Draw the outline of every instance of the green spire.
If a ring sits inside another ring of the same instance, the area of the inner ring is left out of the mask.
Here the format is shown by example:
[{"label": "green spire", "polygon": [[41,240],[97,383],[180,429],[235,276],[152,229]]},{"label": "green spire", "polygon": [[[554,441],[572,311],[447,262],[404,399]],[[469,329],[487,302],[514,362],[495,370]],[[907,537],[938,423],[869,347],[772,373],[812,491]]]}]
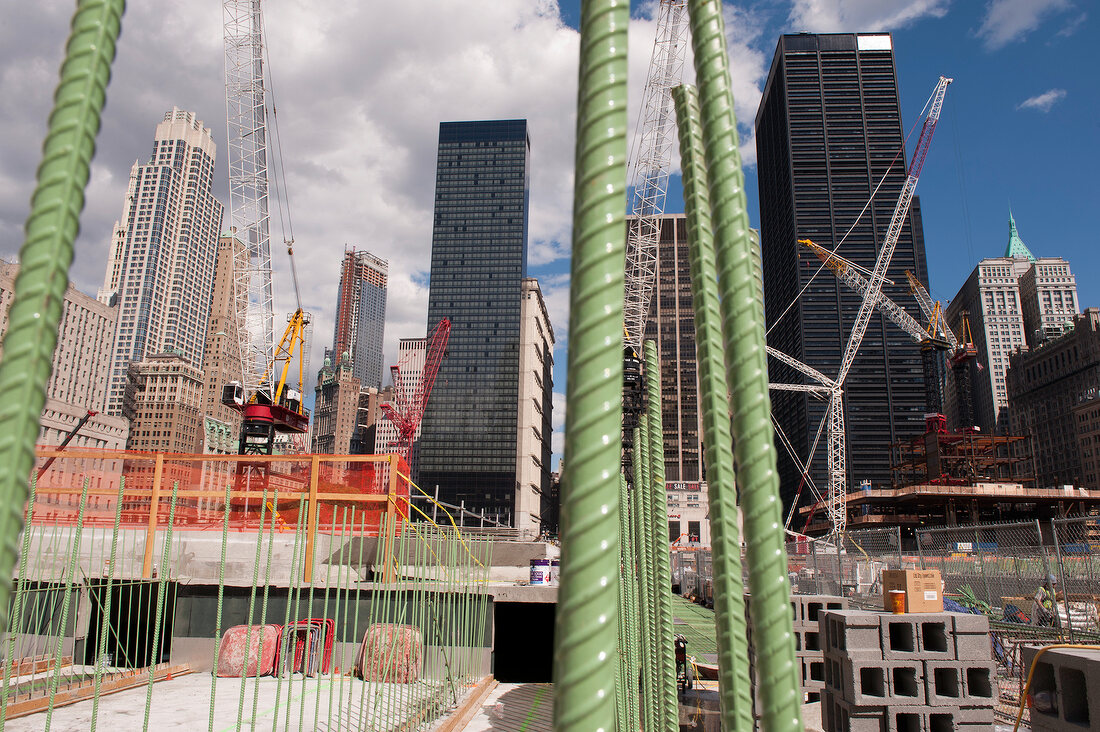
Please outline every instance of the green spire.
[{"label": "green spire", "polygon": [[1004,255],[1006,258],[1021,259],[1026,259],[1032,262],[1037,260],[1019,236],[1014,218],[1010,209],[1009,224],[1009,239]]}]

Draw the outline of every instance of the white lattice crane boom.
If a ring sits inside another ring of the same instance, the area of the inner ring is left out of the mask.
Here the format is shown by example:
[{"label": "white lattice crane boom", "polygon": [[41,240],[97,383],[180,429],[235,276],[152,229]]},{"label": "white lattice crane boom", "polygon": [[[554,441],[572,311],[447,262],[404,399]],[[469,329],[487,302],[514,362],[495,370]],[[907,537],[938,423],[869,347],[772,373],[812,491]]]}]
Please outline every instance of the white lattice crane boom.
[{"label": "white lattice crane boom", "polygon": [[249,395],[264,386],[271,390],[271,372],[265,385],[260,383],[274,358],[273,296],[269,225],[268,149],[264,81],[262,0],[224,0],[223,4],[230,208],[231,224],[245,248],[247,265],[235,272],[240,349],[245,392]]},{"label": "white lattice crane boom", "polygon": [[639,355],[656,274],[657,252],[660,236],[660,217],[664,211],[673,152],[676,142],[676,123],[671,89],[682,82],[687,42],[686,0],[661,0],[658,10],[657,33],[642,99],[641,112],[631,154],[634,194],[626,248],[624,319],[627,342]]}]

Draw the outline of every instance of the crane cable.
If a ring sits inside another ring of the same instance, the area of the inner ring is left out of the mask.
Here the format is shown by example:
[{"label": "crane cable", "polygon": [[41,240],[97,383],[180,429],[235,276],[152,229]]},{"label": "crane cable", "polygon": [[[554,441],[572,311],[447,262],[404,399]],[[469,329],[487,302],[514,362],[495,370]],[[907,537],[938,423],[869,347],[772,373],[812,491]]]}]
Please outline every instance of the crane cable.
[{"label": "crane cable", "polygon": [[[898,151],[873,191],[870,197],[846,233],[831,251],[830,255],[835,255],[865,214],[893,167],[906,149],[908,140],[916,128],[917,124],[921,123],[936,93],[935,89],[926,102],[915,123],[911,127]],[[780,315],[766,331],[765,336],[769,335],[771,331],[786,316],[817,277],[826,266],[826,262],[823,261],[801,290]]]},{"label": "crane cable", "polygon": [[[278,209],[280,226],[287,251],[292,276],[297,309],[302,310],[300,287],[293,253],[294,237],[293,224],[290,206],[288,185],[286,177],[283,153],[277,113],[272,66],[266,42],[263,46],[263,51],[266,68],[268,95],[271,101],[271,117],[277,152],[278,173],[272,176],[276,194],[275,199]],[[262,38],[267,39],[266,16],[260,13],[262,28]],[[280,178],[282,182],[282,195],[280,195]]]}]

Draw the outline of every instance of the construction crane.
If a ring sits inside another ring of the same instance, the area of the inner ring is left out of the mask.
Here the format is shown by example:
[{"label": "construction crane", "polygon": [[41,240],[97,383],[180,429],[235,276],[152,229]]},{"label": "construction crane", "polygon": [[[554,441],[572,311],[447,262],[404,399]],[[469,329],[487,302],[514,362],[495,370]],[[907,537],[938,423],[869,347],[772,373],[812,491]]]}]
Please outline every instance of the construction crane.
[{"label": "construction crane", "polygon": [[[846,526],[846,498],[847,490],[845,424],[843,400],[843,385],[856,357],[874,310],[879,307],[882,296],[881,289],[909,209],[942,107],[947,87],[954,80],[941,76],[932,94],[928,111],[901,191],[874,267],[870,272],[865,290],[835,378],[817,379],[821,386],[826,387],[829,399],[825,417],[828,459],[828,485],[825,503],[828,520],[838,541]],[[805,365],[800,365],[799,370],[806,375]],[[845,267],[846,271],[855,273],[855,268]]]},{"label": "construction crane", "polygon": [[[232,225],[245,247],[245,257],[234,273],[237,321],[243,379],[223,386],[222,403],[243,413],[238,452],[242,454],[271,455],[277,433],[302,434],[308,429],[309,415],[302,402],[306,341],[311,316],[303,310],[293,256],[293,224],[285,240],[293,278],[297,309],[288,316],[288,324],[276,349],[274,341],[273,292],[270,240],[268,146],[263,20],[261,0],[223,0],[230,209]],[[298,360],[297,390],[288,384],[291,363]],[[241,464],[239,474],[257,470],[266,479],[266,467]]]},{"label": "construction crane", "polygon": [[642,405],[644,391],[641,354],[647,316],[655,282],[662,215],[664,211],[674,148],[676,144],[676,122],[671,90],[682,82],[688,38],[686,0],[661,0],[657,10],[656,36],[643,93],[638,123],[629,158],[632,172],[631,179],[634,189],[627,235],[624,283],[623,418],[623,465],[626,475],[631,475],[632,436]]},{"label": "construction crane", "polygon": [[412,447],[440,366],[446,351],[451,325],[449,319],[443,318],[437,325],[427,341],[423,366],[418,377],[411,376],[413,353],[407,354],[398,364],[391,366],[394,397],[392,403],[383,403],[380,408],[396,429],[397,438],[390,446],[409,463]]}]

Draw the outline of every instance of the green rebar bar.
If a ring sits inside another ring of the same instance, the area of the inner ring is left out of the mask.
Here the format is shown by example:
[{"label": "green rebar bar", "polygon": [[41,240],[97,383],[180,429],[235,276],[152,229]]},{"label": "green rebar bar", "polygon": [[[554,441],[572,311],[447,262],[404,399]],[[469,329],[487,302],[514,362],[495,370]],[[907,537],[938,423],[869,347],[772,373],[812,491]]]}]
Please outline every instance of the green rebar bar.
[{"label": "green rebar bar", "polygon": [[640,654],[642,667],[643,730],[663,729],[660,713],[657,669],[655,652],[656,646],[656,607],[653,556],[651,541],[652,527],[649,518],[652,511],[652,494],[645,487],[649,485],[650,477],[648,416],[643,412],[639,417],[639,426],[635,431],[634,454],[637,465],[636,491],[638,495],[637,538],[637,552],[639,557],[642,580],[640,584],[641,594],[644,601],[641,609],[644,653]]},{"label": "green rebar bar", "polygon": [[615,668],[617,664],[617,625],[619,541],[617,485],[621,448],[622,390],[622,337],[626,227],[625,216],[627,93],[627,32],[630,4],[612,0],[591,0],[582,4],[576,143],[567,394],[565,461],[561,502],[563,552],[555,637],[554,690],[554,729],[611,732],[615,723]]},{"label": "green rebar bar", "polygon": [[638,675],[639,671],[638,626],[637,559],[635,540],[634,518],[636,511],[632,494],[637,493],[627,485],[624,491],[626,497],[623,506],[626,512],[626,534],[623,541],[625,556],[625,574],[623,581],[627,589],[627,644],[628,668],[626,691],[628,698],[628,713],[629,729],[637,731],[640,719]]},{"label": "green rebar bar", "polygon": [[802,729],[800,680],[795,658],[785,547],[769,396],[763,307],[757,283],[760,263],[751,256],[747,211],[729,73],[725,34],[720,0],[689,0],[689,13],[701,112],[708,183],[715,234],[727,376],[732,392],[733,433],[737,475],[746,537],[751,597],[750,612],[753,625],[762,713],[760,722],[765,732],[796,732]]},{"label": "green rebar bar", "polygon": [[[95,656],[95,674],[92,709],[90,725],[90,732],[95,732],[98,718],[98,706],[100,698],[101,683],[103,670],[101,660],[106,652],[107,638],[109,630],[109,622],[112,603],[111,591],[117,557],[117,547],[119,536],[124,495],[125,478],[120,476],[110,551],[107,579],[104,591],[105,596],[102,608],[102,617],[99,640]],[[122,577],[120,572],[120,582]]]},{"label": "green rebar bar", "polygon": [[[257,670],[253,690],[253,702],[250,723],[251,727],[255,729],[260,689],[260,672],[259,668],[263,655],[263,645],[270,591],[271,570],[275,528],[275,524],[278,517],[278,490],[276,487],[272,497],[270,517],[270,527],[268,533],[268,542],[263,594],[261,605],[260,630],[258,645],[260,649],[257,664]],[[257,537],[258,544],[262,541],[264,527],[262,522]],[[246,680],[241,680],[243,685]]]},{"label": "green rebar bar", "polygon": [[224,498],[223,509],[223,519],[219,568],[219,580],[217,596],[215,628],[211,679],[210,702],[208,724],[208,732],[213,732],[219,659],[225,582],[225,568],[227,559],[228,533],[231,494],[232,486],[227,481]]},{"label": "green rebar bar", "polygon": [[80,547],[85,511],[90,483],[89,479],[84,477],[77,522],[73,531],[74,535],[66,578],[58,636],[53,665],[48,705],[44,728],[45,732],[49,732],[51,725],[53,711],[61,673],[61,660],[73,590],[73,584],[80,551]]},{"label": "green rebar bar", "polygon": [[723,726],[732,732],[750,732],[753,726],[751,685],[742,576],[741,547],[737,519],[738,507],[724,354],[723,350],[717,272],[698,98],[694,86],[679,86],[672,90],[678,122],[684,197],[691,269],[691,285],[695,323],[701,418],[703,430],[711,539],[716,632],[718,647],[720,704]]},{"label": "green rebar bar", "polygon": [[0,632],[7,629],[13,575],[28,492],[28,479],[35,462],[35,446],[56,344],[70,265],[98,130],[125,5],[124,0],[81,0],[76,8],[45,141],[19,259],[22,264],[15,285],[0,362],[0,393],[19,396],[0,401],[0,463],[4,468],[0,473]]},{"label": "green rebar bar", "polygon": [[[153,638],[149,664],[149,675],[147,685],[143,731],[148,732],[155,673],[161,654],[160,642],[164,615],[165,596],[168,577],[170,570],[169,556],[171,545],[174,522],[174,516],[177,503],[179,485],[178,481],[174,481],[172,493],[170,500],[168,521],[166,529],[160,568],[159,572]],[[158,507],[154,505],[151,510],[156,511]],[[155,534],[152,538],[155,544]]]},{"label": "green rebar bar", "polygon": [[657,632],[655,649],[659,666],[659,684],[658,691],[664,729],[668,732],[679,732],[676,671],[671,596],[671,579],[667,513],[667,495],[665,486],[664,439],[662,418],[660,365],[655,341],[647,340],[644,345],[646,372],[650,473],[649,485],[653,498],[651,517],[652,525],[652,545],[654,553],[654,577],[656,593]]},{"label": "green rebar bar", "polygon": [[0,730],[4,728],[12,668],[16,657],[16,642],[21,630],[22,615],[25,608],[28,581],[27,564],[31,537],[33,516],[37,493],[37,476],[31,476],[29,500],[23,531],[23,537],[18,567],[18,581],[13,603],[12,626],[9,630],[10,634],[8,653],[4,663],[3,684],[0,694]]}]

